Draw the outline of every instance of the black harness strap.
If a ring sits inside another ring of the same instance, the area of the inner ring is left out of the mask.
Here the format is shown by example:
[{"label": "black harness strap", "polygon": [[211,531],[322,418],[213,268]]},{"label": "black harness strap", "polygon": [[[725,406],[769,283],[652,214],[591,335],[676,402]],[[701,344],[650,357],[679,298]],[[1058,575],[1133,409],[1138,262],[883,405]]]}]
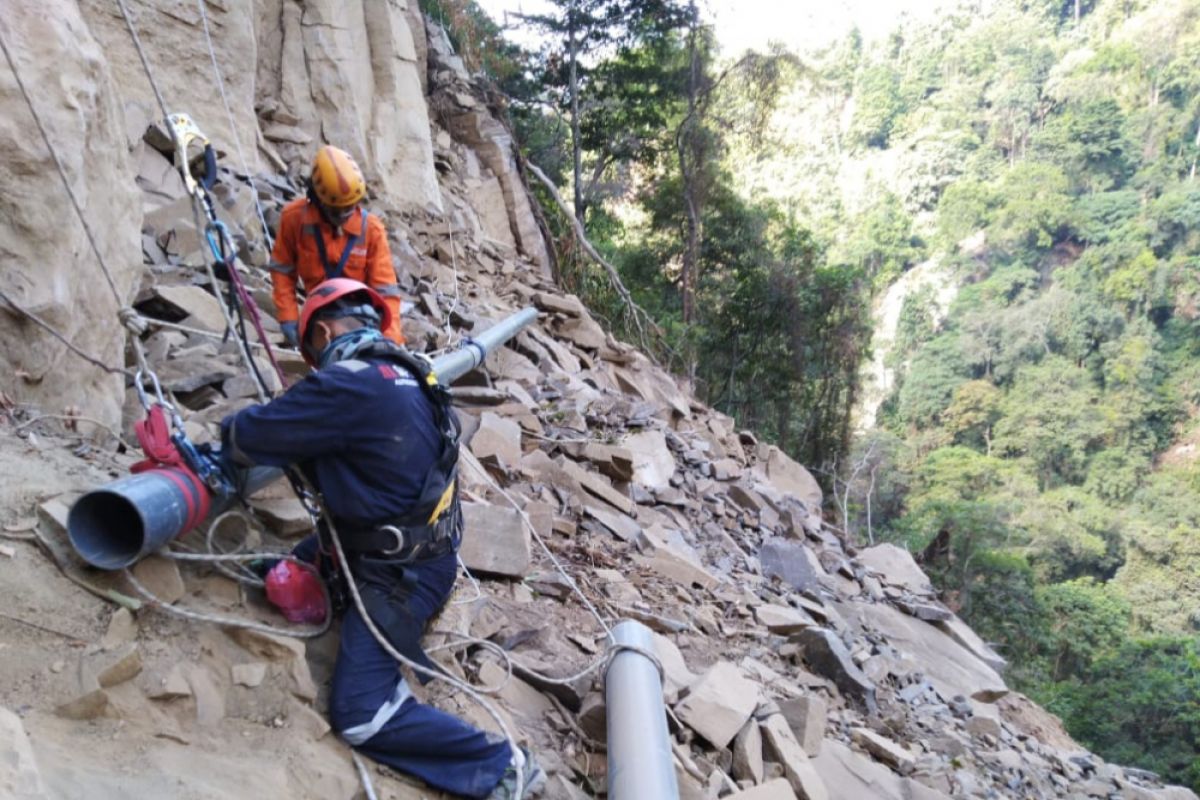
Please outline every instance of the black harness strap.
[{"label": "black harness strap", "polygon": [[325,274],[326,280],[341,277],[351,252],[365,234],[367,226],[367,213],[365,209],[360,209],[360,231],[350,237],[343,250],[336,267],[331,267],[325,246],[324,239],[320,229],[320,224],[307,226],[308,232],[312,234],[315,241]]},{"label": "black harness strap", "polygon": [[436,378],[429,363],[415,356],[405,348],[386,339],[371,344],[355,353],[356,358],[383,358],[401,367],[414,376],[431,404],[440,439],[439,453],[424,480],[417,501],[410,512],[402,518],[389,520],[388,524],[410,528],[437,525],[431,518],[456,479],[461,426],[452,406],[451,394]]}]

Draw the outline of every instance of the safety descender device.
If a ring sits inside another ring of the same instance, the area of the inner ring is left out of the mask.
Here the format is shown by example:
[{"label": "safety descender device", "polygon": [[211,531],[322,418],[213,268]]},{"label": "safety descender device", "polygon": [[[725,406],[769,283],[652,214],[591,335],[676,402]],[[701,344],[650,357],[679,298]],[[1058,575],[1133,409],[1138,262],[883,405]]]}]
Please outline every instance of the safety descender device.
[{"label": "safety descender device", "polygon": [[[167,121],[175,148],[176,162],[186,189],[203,212],[205,219],[203,234],[214,259],[214,276],[219,280],[230,283],[228,304],[237,311],[240,321],[244,311],[266,350],[269,361],[283,384],[285,376],[269,346],[258,309],[239,274],[236,259],[237,248],[228,227],[218,218],[211,190],[218,176],[216,152],[211,142],[187,113],[177,112],[168,116]],[[204,170],[198,181],[191,167],[192,159],[188,157],[194,145],[200,148],[203,159]],[[248,362],[260,387],[266,386],[253,362]]]},{"label": "safety descender device", "polygon": [[[173,113],[168,118],[175,147],[176,161],[187,191],[201,202],[208,222],[204,234],[217,263],[228,269],[229,253],[234,251],[232,239],[227,227],[218,219],[210,192],[217,178],[216,152],[210,141],[187,113]],[[192,169],[190,153],[194,144],[200,147],[205,170],[198,181]]]},{"label": "safety descender device", "polygon": [[[170,126],[176,150],[176,157],[187,191],[195,196],[201,186],[207,191],[214,185],[217,175],[216,153],[209,139],[199,128],[187,113],[174,113],[169,116],[167,121]],[[200,144],[204,161],[204,174],[199,182],[195,178],[190,167],[189,150],[193,143]]]}]

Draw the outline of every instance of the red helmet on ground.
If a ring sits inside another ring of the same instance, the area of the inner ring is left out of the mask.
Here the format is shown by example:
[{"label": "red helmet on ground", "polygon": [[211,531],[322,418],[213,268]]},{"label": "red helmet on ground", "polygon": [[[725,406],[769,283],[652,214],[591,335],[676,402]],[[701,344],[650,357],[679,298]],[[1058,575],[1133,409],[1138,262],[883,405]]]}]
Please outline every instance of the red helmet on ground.
[{"label": "red helmet on ground", "polygon": [[[309,366],[316,366],[316,359],[309,351],[307,339],[313,322],[323,317],[356,317],[382,330],[386,330],[392,323],[392,314],[382,297],[373,289],[362,282],[347,278],[334,278],[322,282],[309,293],[301,311],[298,328],[301,353]],[[360,293],[362,297],[353,297]],[[328,311],[322,315],[322,310]]]}]

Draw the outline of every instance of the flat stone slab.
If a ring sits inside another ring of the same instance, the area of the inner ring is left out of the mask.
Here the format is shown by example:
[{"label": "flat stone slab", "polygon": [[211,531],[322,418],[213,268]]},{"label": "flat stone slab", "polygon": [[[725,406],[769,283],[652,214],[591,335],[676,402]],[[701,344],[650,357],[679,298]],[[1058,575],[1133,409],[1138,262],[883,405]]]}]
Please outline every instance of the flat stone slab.
[{"label": "flat stone slab", "polygon": [[532,558],[530,535],[518,512],[513,508],[481,503],[463,503],[464,527],[463,539],[459,555],[470,571],[518,579],[526,577],[530,569]]},{"label": "flat stone slab", "polygon": [[715,664],[690,687],[688,696],[675,706],[675,712],[680,719],[718,749],[726,747],[750,718],[758,703],[759,693],[757,684],[745,677],[741,670],[734,664],[722,661]]},{"label": "flat stone slab", "polygon": [[819,577],[823,572],[815,555],[806,544],[796,541],[779,538],[770,538],[763,543],[758,555],[763,575],[768,578],[778,577],[795,591],[814,590],[819,587]]}]

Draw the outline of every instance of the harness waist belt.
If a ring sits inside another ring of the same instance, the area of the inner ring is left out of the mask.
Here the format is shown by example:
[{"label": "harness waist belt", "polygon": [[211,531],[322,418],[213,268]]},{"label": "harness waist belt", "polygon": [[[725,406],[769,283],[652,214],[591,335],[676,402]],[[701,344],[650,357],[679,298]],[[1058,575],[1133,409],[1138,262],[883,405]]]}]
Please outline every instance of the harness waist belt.
[{"label": "harness waist belt", "polygon": [[446,512],[433,524],[416,525],[384,524],[368,528],[346,528],[343,545],[350,552],[374,555],[378,557],[402,561],[422,560],[441,556],[454,551],[456,544],[454,535],[456,514]]}]

